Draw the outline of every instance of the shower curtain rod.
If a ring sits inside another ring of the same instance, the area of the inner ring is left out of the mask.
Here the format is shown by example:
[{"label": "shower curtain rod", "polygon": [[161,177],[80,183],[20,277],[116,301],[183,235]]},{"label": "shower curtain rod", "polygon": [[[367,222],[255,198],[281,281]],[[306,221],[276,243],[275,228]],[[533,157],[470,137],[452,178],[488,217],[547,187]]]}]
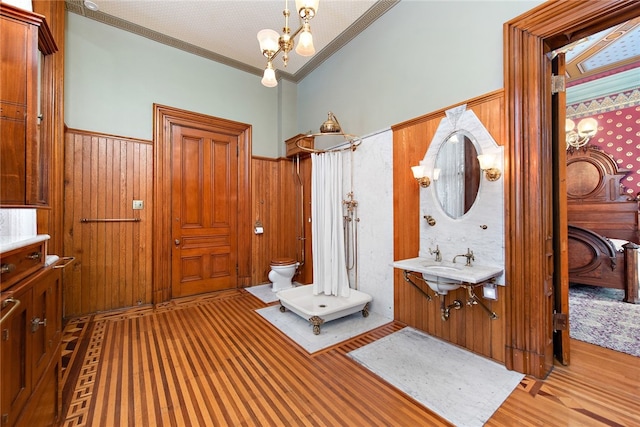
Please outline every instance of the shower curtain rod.
[{"label": "shower curtain rod", "polygon": [[[328,152],[345,151],[349,150],[354,151],[359,146],[362,141],[362,139],[356,135],[339,133],[311,133],[302,136],[297,139],[295,143],[297,147],[304,151],[319,154]],[[325,149],[316,149],[303,146],[300,143],[303,139],[311,137],[320,137],[323,136],[342,136],[346,139],[344,142],[337,144],[332,147]]]}]

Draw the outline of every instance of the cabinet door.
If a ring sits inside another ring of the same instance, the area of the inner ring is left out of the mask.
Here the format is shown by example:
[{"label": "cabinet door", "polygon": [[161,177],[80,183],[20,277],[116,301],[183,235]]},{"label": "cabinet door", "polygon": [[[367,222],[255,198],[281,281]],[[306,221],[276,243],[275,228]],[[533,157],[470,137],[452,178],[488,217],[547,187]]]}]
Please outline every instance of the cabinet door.
[{"label": "cabinet door", "polygon": [[0,58],[3,71],[0,75],[0,140],[2,155],[0,159],[0,200],[5,204],[25,204],[27,194],[26,184],[27,164],[27,139],[36,137],[31,133],[27,135],[28,108],[31,100],[36,93],[33,88],[37,83],[36,74],[33,70],[33,57],[28,50],[37,48],[37,33],[32,25],[13,19],[3,17],[0,26],[1,32]]},{"label": "cabinet door", "polygon": [[42,206],[48,203],[48,187],[51,139],[48,134],[41,140],[38,134],[38,83],[39,79],[38,60],[40,56],[39,46],[43,47],[42,54],[54,53],[57,48],[46,23],[41,16],[0,1],[0,60],[2,71],[0,75],[0,171],[0,204],[7,206],[18,206],[25,205]]},{"label": "cabinet door", "polygon": [[[14,300],[20,300],[20,304],[0,325],[0,371],[1,375],[0,414],[0,421],[3,426],[13,426],[21,411],[31,394],[31,365],[28,359],[31,343],[29,325],[32,314],[31,309],[32,289],[28,288],[13,295]],[[0,305],[4,306],[2,310],[2,316],[6,315],[15,304],[11,302],[5,305],[6,297]]]},{"label": "cabinet door", "polygon": [[33,306],[32,317],[30,320],[30,332],[32,343],[33,385],[36,385],[44,372],[60,339],[60,327],[61,319],[58,319],[60,312],[58,307],[59,301],[58,297],[60,286],[61,276],[58,269],[48,269],[34,279],[33,290]]}]

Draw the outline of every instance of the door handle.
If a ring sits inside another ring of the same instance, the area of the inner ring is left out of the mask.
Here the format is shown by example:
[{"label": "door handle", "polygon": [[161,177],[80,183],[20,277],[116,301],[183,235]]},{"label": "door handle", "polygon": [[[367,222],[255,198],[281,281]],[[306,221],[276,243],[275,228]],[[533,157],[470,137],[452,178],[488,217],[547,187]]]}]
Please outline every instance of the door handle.
[{"label": "door handle", "polygon": [[1,302],[1,307],[4,308],[9,304],[13,304],[13,305],[10,310],[4,314],[0,319],[0,324],[6,320],[10,316],[12,312],[16,310],[21,303],[20,300],[16,299],[12,297],[10,297]]},{"label": "door handle", "polygon": [[175,239],[174,242],[176,246],[179,246],[180,244],[180,239]]}]

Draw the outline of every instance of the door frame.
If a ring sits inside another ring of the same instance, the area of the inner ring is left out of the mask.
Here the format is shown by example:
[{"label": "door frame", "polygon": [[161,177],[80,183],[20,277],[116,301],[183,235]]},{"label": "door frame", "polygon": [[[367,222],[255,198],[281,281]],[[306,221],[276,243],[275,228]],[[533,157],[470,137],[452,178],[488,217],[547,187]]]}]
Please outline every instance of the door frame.
[{"label": "door frame", "polygon": [[162,105],[153,104],[154,191],[153,231],[152,254],[153,285],[152,302],[156,304],[168,301],[172,298],[171,285],[171,249],[173,244],[171,232],[171,161],[171,128],[173,124],[189,127],[213,129],[218,132],[238,137],[238,172],[237,211],[238,217],[237,226],[238,248],[248,248],[248,250],[238,250],[238,287],[250,286],[251,276],[251,243],[252,239],[251,212],[251,193],[250,178],[252,125],[246,124]]},{"label": "door frame", "polygon": [[504,75],[507,142],[505,146],[505,193],[506,271],[507,291],[506,312],[505,365],[510,369],[544,378],[553,367],[553,355],[549,353],[549,342],[552,338],[552,308],[548,301],[549,289],[545,289],[543,278],[548,270],[546,242],[542,231],[553,227],[553,217],[537,202],[546,196],[546,186],[553,172],[550,77],[550,63],[545,57],[545,53],[638,15],[637,0],[606,0],[583,2],[567,1],[563,2],[549,1],[504,24]]}]

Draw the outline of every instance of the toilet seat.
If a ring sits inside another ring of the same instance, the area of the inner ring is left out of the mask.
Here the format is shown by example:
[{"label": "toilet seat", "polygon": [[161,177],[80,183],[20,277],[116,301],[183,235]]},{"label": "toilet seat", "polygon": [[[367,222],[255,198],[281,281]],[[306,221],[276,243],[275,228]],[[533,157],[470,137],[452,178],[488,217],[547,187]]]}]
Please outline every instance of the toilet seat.
[{"label": "toilet seat", "polygon": [[295,260],[291,258],[277,258],[273,260],[272,260],[270,265],[275,266],[286,266],[296,264],[296,260]]}]

